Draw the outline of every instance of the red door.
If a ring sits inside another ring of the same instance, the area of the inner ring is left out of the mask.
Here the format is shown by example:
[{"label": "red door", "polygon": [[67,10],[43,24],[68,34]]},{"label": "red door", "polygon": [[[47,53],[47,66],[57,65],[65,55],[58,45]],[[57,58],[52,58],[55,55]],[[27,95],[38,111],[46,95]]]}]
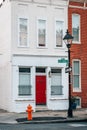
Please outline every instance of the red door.
[{"label": "red door", "polygon": [[45,105],[46,103],[46,76],[36,76],[36,104],[39,105]]}]

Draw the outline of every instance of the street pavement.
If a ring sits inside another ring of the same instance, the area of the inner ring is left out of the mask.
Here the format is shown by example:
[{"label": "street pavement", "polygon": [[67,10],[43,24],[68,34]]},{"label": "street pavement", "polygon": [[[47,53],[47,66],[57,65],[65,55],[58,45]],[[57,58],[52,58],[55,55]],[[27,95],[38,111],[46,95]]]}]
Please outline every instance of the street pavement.
[{"label": "street pavement", "polygon": [[71,118],[67,117],[67,111],[50,111],[52,110],[37,111],[32,113],[32,117],[33,117],[32,121],[27,121],[27,115],[26,111],[25,113],[18,113],[8,112],[1,109],[0,110],[0,123],[12,124],[23,123],[51,123],[66,122],[70,122],[83,121],[87,121],[87,109],[79,109],[73,110],[73,117]]}]

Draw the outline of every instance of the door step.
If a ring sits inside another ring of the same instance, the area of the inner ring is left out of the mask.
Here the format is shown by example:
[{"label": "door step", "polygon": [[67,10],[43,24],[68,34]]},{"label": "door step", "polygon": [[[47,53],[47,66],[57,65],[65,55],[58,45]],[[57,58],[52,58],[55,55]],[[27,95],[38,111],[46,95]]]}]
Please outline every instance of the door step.
[{"label": "door step", "polygon": [[48,110],[47,106],[41,105],[37,105],[36,107],[36,111],[39,111],[37,112],[42,111],[40,112],[44,111],[48,111]]}]

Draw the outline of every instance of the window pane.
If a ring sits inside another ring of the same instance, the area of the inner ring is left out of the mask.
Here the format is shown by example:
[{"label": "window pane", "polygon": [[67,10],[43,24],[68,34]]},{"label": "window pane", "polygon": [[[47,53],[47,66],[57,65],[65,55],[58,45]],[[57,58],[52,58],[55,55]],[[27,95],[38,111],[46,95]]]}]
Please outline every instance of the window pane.
[{"label": "window pane", "polygon": [[27,44],[27,34],[28,30],[27,25],[27,19],[20,18],[19,21],[19,42],[21,46],[26,46]]},{"label": "window pane", "polygon": [[62,94],[62,82],[61,69],[51,69],[51,95],[58,95]]},{"label": "window pane", "polygon": [[62,86],[51,86],[51,95],[62,95]]},{"label": "window pane", "polygon": [[81,99],[77,98],[76,97],[75,102],[77,105],[78,106],[82,105],[80,104],[80,100]]},{"label": "window pane", "polygon": [[75,88],[79,88],[79,76],[75,75],[74,75],[73,79],[74,81],[74,85],[73,83],[74,87]]},{"label": "window pane", "polygon": [[39,46],[45,46],[46,42],[46,21],[44,20],[38,20],[38,42]]},{"label": "window pane", "polygon": [[79,41],[79,35],[80,23],[80,16],[75,14],[73,14],[72,17],[72,33],[74,37],[74,41]]},{"label": "window pane", "polygon": [[19,72],[23,72],[28,73],[30,72],[30,68],[19,68]]},{"label": "window pane", "polygon": [[22,85],[30,85],[30,74],[20,74],[19,77],[19,84]]},{"label": "window pane", "polygon": [[19,95],[30,95],[31,93],[31,79],[30,68],[19,68]]},{"label": "window pane", "polygon": [[73,31],[74,41],[79,41],[79,28],[73,28]]},{"label": "window pane", "polygon": [[80,61],[73,61],[73,87],[75,88],[79,88],[80,86]]},{"label": "window pane", "polygon": [[27,45],[27,34],[23,33],[20,32],[20,46],[24,46]]},{"label": "window pane", "polygon": [[54,85],[61,85],[61,75],[56,74],[58,75],[52,74],[51,79],[51,84]]},{"label": "window pane", "polygon": [[62,47],[62,43],[63,35],[63,22],[61,21],[56,21],[56,47]]},{"label": "window pane", "polygon": [[20,28],[21,32],[27,32],[27,19],[20,18]]},{"label": "window pane", "polygon": [[61,69],[51,69],[51,73],[60,73],[61,75]]},{"label": "window pane", "polygon": [[74,61],[74,75],[77,74],[79,74],[79,61]]},{"label": "window pane", "polygon": [[31,95],[31,86],[28,85],[24,86],[26,85],[22,86],[24,85],[19,85],[19,94],[20,96],[27,95]]},{"label": "window pane", "polygon": [[44,68],[36,68],[36,72],[39,73],[45,73],[46,69]]}]

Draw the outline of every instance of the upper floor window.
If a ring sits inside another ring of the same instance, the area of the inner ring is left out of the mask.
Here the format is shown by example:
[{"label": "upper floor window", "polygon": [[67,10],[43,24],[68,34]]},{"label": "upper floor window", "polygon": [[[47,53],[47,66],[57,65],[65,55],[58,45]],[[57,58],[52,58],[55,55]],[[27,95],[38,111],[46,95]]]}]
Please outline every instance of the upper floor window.
[{"label": "upper floor window", "polygon": [[81,76],[80,71],[81,66],[80,65],[80,61],[78,60],[74,60],[73,63],[73,87],[75,91],[78,91],[79,90],[81,85],[79,84],[81,84],[80,81]]},{"label": "upper floor window", "polygon": [[19,18],[19,36],[18,34],[19,38],[18,36],[19,42],[19,46],[22,47],[26,47],[28,43],[28,19],[26,18]]},{"label": "upper floor window", "polygon": [[56,47],[62,47],[63,39],[62,41],[63,37],[63,21],[56,21]]},{"label": "upper floor window", "polygon": [[38,22],[38,46],[41,47],[45,47],[46,45],[46,20],[39,19]]},{"label": "upper floor window", "polygon": [[72,34],[74,38],[73,41],[76,42],[80,42],[80,15],[76,14],[72,14]]}]

